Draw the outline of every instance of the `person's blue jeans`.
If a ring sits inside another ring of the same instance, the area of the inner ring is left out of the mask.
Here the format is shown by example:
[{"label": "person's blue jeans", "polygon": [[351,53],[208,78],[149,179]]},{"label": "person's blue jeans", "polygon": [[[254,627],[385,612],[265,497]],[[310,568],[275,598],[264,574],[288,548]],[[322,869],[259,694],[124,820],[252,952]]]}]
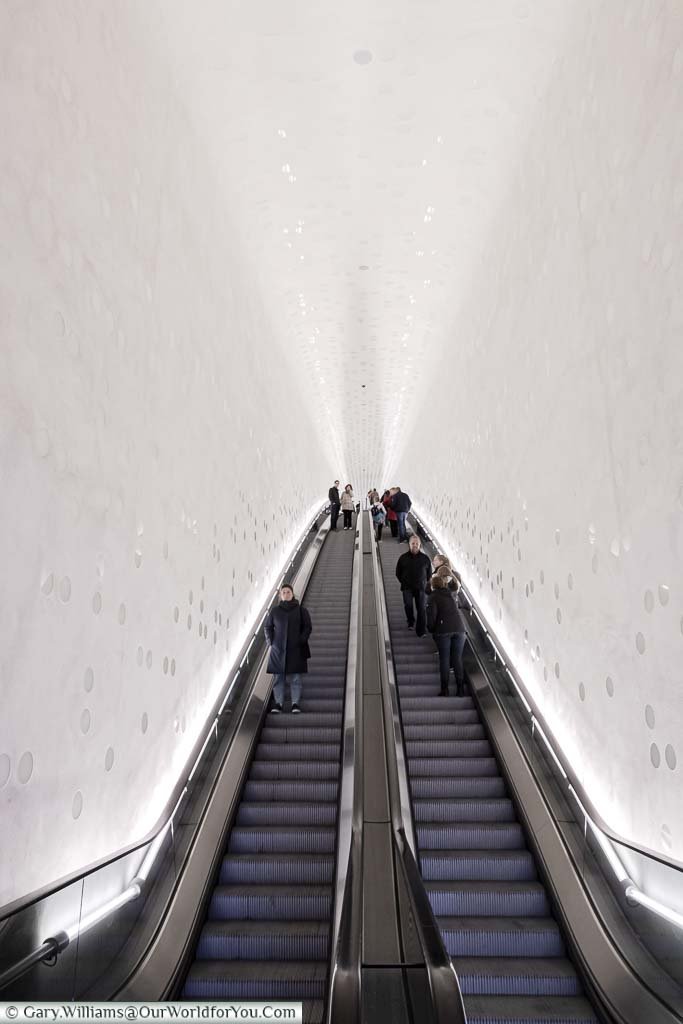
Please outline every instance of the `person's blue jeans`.
[{"label": "person's blue jeans", "polygon": [[406,540],[406,519],[408,513],[404,512],[396,512],[398,526],[399,542]]},{"label": "person's blue jeans", "polygon": [[276,703],[282,705],[284,704],[285,692],[285,683],[289,684],[290,688],[292,704],[298,704],[300,700],[302,685],[301,675],[298,674],[276,675],[273,688],[273,696]]},{"label": "person's blue jeans", "polygon": [[441,688],[443,692],[448,689],[451,667],[454,671],[456,682],[456,692],[458,696],[464,696],[464,669],[462,657],[466,638],[466,633],[454,633],[452,634],[435,634],[434,638],[439,654]]}]

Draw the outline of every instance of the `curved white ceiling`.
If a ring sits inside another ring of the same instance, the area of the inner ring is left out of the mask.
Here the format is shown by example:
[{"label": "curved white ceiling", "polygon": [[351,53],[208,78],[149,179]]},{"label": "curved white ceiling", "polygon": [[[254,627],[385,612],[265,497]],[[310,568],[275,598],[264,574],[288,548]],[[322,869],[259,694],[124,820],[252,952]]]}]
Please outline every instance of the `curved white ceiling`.
[{"label": "curved white ceiling", "polygon": [[170,51],[168,65],[177,75],[168,88],[182,95],[224,188],[225,200],[251,273],[256,276],[278,337],[291,354],[310,400],[317,428],[328,438],[341,473],[360,486],[388,481],[433,373],[432,361],[458,341],[452,324],[476,266],[559,50],[569,17],[590,7],[549,0],[541,4],[503,0],[483,4],[474,0],[330,5],[308,0],[296,3],[203,3],[200,19],[192,5],[160,27],[159,10],[145,12],[149,43]]}]

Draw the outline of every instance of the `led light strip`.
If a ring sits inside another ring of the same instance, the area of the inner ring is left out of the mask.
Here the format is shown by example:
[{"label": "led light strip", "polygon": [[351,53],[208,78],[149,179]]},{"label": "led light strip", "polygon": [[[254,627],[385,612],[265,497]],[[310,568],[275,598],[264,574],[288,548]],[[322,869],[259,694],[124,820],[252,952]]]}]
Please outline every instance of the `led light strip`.
[{"label": "led light strip", "polygon": [[203,744],[189,774],[175,806],[169,817],[151,843],[136,875],[126,889],[62,931],[58,931],[42,945],[53,943],[52,956],[62,952],[70,943],[113,913],[141,895],[162,846],[168,834],[173,828],[173,823],[184,799],[188,792],[188,785],[194,776],[212,736],[216,731],[219,719],[270,609],[277,596],[281,584],[295,560],[311,530],[312,523],[316,521],[326,507],[324,503],[304,530],[300,541],[280,578],[263,615],[253,633],[252,638],[224,697],[217,714],[211,721]]},{"label": "led light strip", "polygon": [[[592,819],[581,802],[554,748],[552,740],[548,737],[535,716],[515,676],[498,649],[467,588],[463,586],[464,595],[470,606],[496,656],[507,673],[521,702],[529,715],[533,733],[539,734],[567,784],[569,792],[578,806],[587,826],[591,831],[618,881],[622,887],[627,900],[649,910],[656,915],[683,929],[683,915],[667,905],[647,895],[631,880],[611,840]],[[425,523],[413,512],[413,516],[424,532],[428,540],[434,543],[440,550],[445,551],[428,529]]]}]

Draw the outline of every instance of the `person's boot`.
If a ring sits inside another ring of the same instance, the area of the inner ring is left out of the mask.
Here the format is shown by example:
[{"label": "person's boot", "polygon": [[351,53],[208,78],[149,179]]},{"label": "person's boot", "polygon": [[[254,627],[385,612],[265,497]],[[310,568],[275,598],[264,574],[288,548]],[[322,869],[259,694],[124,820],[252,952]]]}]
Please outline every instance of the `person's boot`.
[{"label": "person's boot", "polygon": [[448,687],[441,686],[440,692],[439,696],[449,696],[449,692]]}]

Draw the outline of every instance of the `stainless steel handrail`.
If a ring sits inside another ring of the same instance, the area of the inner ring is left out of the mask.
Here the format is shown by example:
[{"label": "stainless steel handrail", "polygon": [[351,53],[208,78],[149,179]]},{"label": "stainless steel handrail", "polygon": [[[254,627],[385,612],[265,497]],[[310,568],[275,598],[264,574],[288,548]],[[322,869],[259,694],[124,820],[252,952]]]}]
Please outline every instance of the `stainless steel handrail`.
[{"label": "stainless steel handrail", "polygon": [[362,869],[362,789],[357,769],[361,755],[362,731],[359,726],[359,711],[362,707],[362,661],[358,642],[361,634],[363,565],[362,532],[363,517],[358,515],[354,550],[345,695],[341,782],[339,800],[334,913],[330,947],[330,966],[327,1009],[327,1022],[360,1020],[361,979]]},{"label": "stainless steel handrail", "polygon": [[[240,664],[224,694],[218,714],[211,721],[206,738],[169,817],[152,838],[147,850],[128,886],[120,893],[80,919],[67,925],[63,930],[48,937],[28,953],[0,973],[0,991],[40,962],[53,960],[76,938],[127,904],[139,898],[147,889],[147,885],[157,855],[183,804],[190,781],[195,773],[236,680],[248,657],[249,650],[258,636],[268,610],[277,595],[276,589],[253,632],[242,647]],[[318,531],[296,574],[296,587],[303,593],[309,580],[329,526],[327,521]],[[70,878],[68,882],[49,890],[46,894],[29,902],[40,902],[69,885],[132,852],[144,849],[144,842],[123,853],[119,851],[93,869],[89,869]],[[234,727],[237,731],[259,680],[266,653],[262,652],[253,680],[250,696],[246,698]],[[294,562],[320,513],[318,512],[302,535],[298,545],[280,577],[278,585]],[[23,902],[18,909],[7,915],[6,919],[20,912],[27,904]]]},{"label": "stainless steel handrail", "polygon": [[[463,581],[462,592],[492,649],[495,659],[499,661],[512,683],[529,718],[533,732],[540,735],[548,752],[557,765],[565,781],[568,793],[572,798],[584,820],[584,827],[589,828],[611,868],[627,900],[640,905],[679,928],[683,928],[683,914],[646,894],[630,877],[619,857],[618,852],[612,844],[616,843],[635,851],[647,858],[664,864],[676,871],[683,871],[683,866],[640,845],[626,840],[608,826],[597,810],[543,716],[516,669],[505,656],[503,647],[478,607],[467,586]],[[428,540],[437,546],[440,551],[446,551],[417,514],[411,510],[412,518],[418,523]]]},{"label": "stainless steel handrail", "polygon": [[438,1024],[467,1024],[461,989],[457,975],[440,933],[418,866],[412,808],[405,755],[403,731],[390,637],[382,571],[377,552],[377,545],[373,542],[372,551],[378,631],[383,644],[385,657],[380,658],[380,673],[385,721],[385,735],[394,739],[394,744],[387,744],[387,757],[391,811],[394,842],[408,893],[428,976],[435,1018]]}]

